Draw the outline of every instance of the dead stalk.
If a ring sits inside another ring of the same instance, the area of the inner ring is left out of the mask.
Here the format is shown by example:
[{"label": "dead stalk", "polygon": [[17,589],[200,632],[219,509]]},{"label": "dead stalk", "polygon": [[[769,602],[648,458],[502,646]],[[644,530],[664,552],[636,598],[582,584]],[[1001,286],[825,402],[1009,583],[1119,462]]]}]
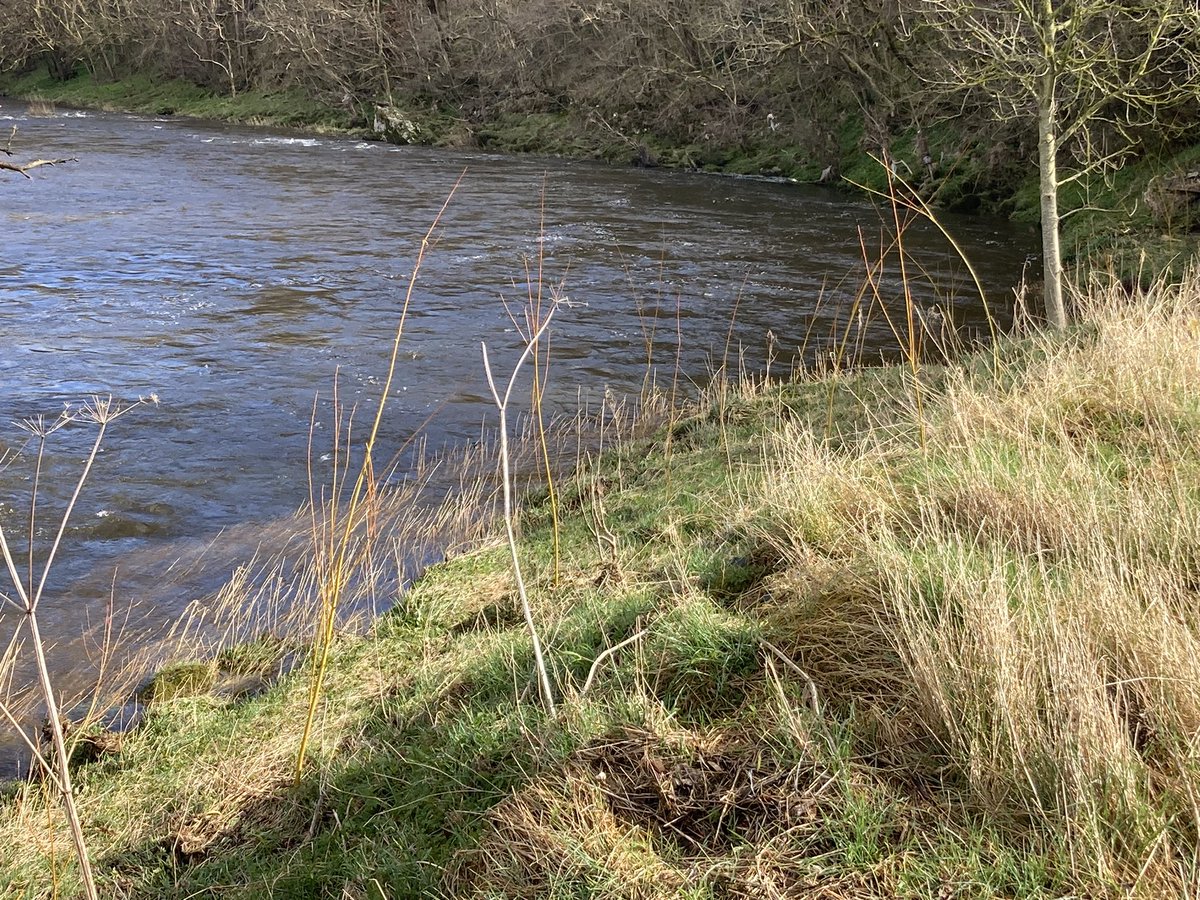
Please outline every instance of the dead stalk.
[{"label": "dead stalk", "polygon": [[[560,582],[560,527],[556,486],[547,440],[543,408],[544,393],[550,372],[550,345],[547,337],[544,364],[540,356],[540,344],[535,340],[533,348],[533,381],[531,398],[535,417],[539,444],[546,481],[552,525],[553,584],[556,588]],[[539,241],[535,292],[527,270],[526,277],[530,312],[528,324],[531,332],[538,332],[542,314],[544,294],[544,241]],[[539,218],[539,235],[545,236],[545,182],[543,182],[540,201]]]},{"label": "dead stalk", "polygon": [[[36,525],[37,491],[38,485],[35,480],[30,517],[30,569],[26,580],[21,577],[16,559],[3,528],[0,526],[0,553],[18,599],[5,596],[5,600],[21,613],[23,623],[29,632],[37,674],[39,692],[45,705],[54,753],[52,764],[34,747],[33,757],[58,791],[62,801],[80,869],[83,893],[88,900],[96,900],[98,894],[73,788],[61,709],[54,687],[38,616],[38,611],[45,587],[73,512],[100,450],[109,423],[142,402],[120,407],[111,398],[103,399],[96,397],[77,410],[65,412],[49,424],[40,418],[23,423],[23,427],[38,439],[36,471],[40,475],[46,437],[77,419],[98,425],[97,433],[68,503],[60,518],[57,530],[36,585],[32,568],[32,541]],[[5,708],[4,715],[11,721],[12,715]],[[28,745],[32,743],[19,728]]]},{"label": "dead stalk", "polygon": [[912,377],[912,384],[920,442],[923,449],[926,444],[926,429],[923,392],[920,378],[915,310],[907,267],[907,260],[902,238],[912,219],[901,221],[900,214],[901,203],[898,199],[890,160],[884,159],[890,202],[893,215],[901,281],[904,293],[907,334],[906,350]]},{"label": "dead stalk", "polygon": [[[349,581],[352,564],[351,554],[353,539],[374,490],[373,454],[384,412],[394,380],[408,312],[418,276],[433,236],[465,175],[465,170],[455,182],[421,241],[407,287],[374,420],[364,447],[364,458],[339,526],[336,516],[345,472],[339,481],[337,470],[339,447],[335,445],[333,494],[330,499],[330,524],[321,534],[314,530],[314,537],[319,543],[316,554],[319,567],[318,592],[321,608],[314,642],[312,679],[304,726],[296,756],[295,779],[301,778],[323,687],[334,634],[334,628],[343,593]],[[348,464],[348,447],[342,451]]]},{"label": "dead stalk", "polygon": [[526,342],[522,353],[514,366],[502,397],[496,384],[490,362],[486,343],[481,344],[483,364],[489,388],[499,414],[499,448],[503,494],[503,516],[514,575],[526,625],[531,637],[540,690],[546,711],[553,717],[557,711],[546,667],[543,649],[533,614],[520,564],[516,540],[511,467],[509,453],[507,407],[519,373],[523,365],[533,353],[538,341],[549,327],[560,302],[555,300],[536,331],[532,333]]},{"label": "dead stalk", "polygon": [[648,633],[646,629],[641,629],[632,636],[605,650],[596,657],[591,666],[587,677],[579,695],[581,699],[587,694],[593,683],[597,673],[604,661],[625,647],[640,640]]},{"label": "dead stalk", "polygon": [[813,679],[779,648],[772,643],[764,639],[759,639],[762,646],[771,652],[783,662],[790,670],[804,681],[808,691],[809,704],[812,711],[818,717],[821,713],[821,709],[817,687]]}]

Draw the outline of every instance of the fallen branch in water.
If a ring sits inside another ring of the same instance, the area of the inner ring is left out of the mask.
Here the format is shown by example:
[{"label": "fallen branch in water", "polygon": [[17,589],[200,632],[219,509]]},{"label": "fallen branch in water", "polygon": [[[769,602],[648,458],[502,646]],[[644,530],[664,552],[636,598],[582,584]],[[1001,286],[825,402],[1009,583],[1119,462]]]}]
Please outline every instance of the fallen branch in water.
[{"label": "fallen branch in water", "polygon": [[[55,166],[64,163],[78,161],[78,158],[60,158],[58,159],[40,159],[24,164],[17,164],[0,161],[0,170],[12,171],[22,175],[28,179],[33,178],[28,174],[30,170],[44,166]],[[11,151],[5,148],[5,152],[11,155]]]},{"label": "fallen branch in water", "polygon": [[[64,163],[78,161],[77,158],[59,158],[57,159],[39,159],[23,164],[4,162],[0,162],[0,170],[16,172],[29,179],[33,177],[28,174],[31,170],[44,166],[54,166]],[[12,145],[17,133],[17,126],[13,125],[4,147],[0,147],[0,153],[10,158],[14,155]]]}]

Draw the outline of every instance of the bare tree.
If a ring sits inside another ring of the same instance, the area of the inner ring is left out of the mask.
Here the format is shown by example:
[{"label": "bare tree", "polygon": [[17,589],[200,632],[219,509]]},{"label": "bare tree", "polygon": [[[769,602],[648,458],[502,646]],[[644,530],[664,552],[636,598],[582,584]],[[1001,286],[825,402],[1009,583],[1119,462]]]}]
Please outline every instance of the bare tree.
[{"label": "bare tree", "polygon": [[789,0],[782,7],[791,46],[811,57],[815,55],[821,63],[841,72],[853,89],[864,115],[886,120],[907,97],[912,80],[907,54],[900,38],[906,12],[912,14],[913,0],[835,0]]},{"label": "bare tree", "polygon": [[1164,109],[1196,98],[1200,90],[1200,54],[1197,49],[1200,9],[1189,0],[920,0],[921,18],[909,22],[908,36],[931,57],[923,75],[927,83],[955,92],[983,93],[997,118],[1036,123],[1046,312],[1052,327],[1064,328],[1067,320],[1063,297],[1060,191],[1066,185],[1119,167],[1134,147],[1133,134],[1142,126],[1162,127]]}]

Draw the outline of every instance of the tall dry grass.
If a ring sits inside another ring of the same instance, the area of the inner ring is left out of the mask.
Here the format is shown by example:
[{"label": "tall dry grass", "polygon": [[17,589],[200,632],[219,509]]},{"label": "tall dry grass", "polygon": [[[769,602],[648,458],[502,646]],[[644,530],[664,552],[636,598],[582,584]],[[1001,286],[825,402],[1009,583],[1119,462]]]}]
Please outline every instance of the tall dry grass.
[{"label": "tall dry grass", "polygon": [[1005,349],[1001,371],[958,369],[938,398],[924,405],[924,448],[918,424],[874,434],[853,451],[835,450],[802,430],[785,428],[772,439],[767,475],[756,491],[762,536],[777,545],[785,561],[771,616],[790,653],[821,682],[822,692],[864,722],[862,750],[894,765],[1059,852],[1073,879],[1101,896],[1197,896],[1200,879],[1200,273],[1178,285],[1159,284],[1144,296],[1129,298],[1117,283],[1093,285],[1076,298],[1084,324],[1065,339],[1039,334]]},{"label": "tall dry grass", "polygon": [[[352,486],[347,492],[351,460],[353,411],[345,412],[334,396],[336,424],[331,466],[332,482],[328,489],[316,487],[311,463],[309,469],[311,527],[319,609],[318,620],[314,629],[309,703],[296,760],[295,776],[298,781],[303,774],[308,746],[321,700],[325,674],[340,609],[359,560],[354,553],[356,533],[365,528],[370,538],[377,527],[378,472],[374,452],[384,414],[396,374],[398,358],[413,294],[424,259],[445,213],[466,174],[464,170],[450,190],[420,243],[399,313],[387,367],[371,426],[362,447],[362,459]],[[367,553],[372,553],[369,540],[364,546]]]}]

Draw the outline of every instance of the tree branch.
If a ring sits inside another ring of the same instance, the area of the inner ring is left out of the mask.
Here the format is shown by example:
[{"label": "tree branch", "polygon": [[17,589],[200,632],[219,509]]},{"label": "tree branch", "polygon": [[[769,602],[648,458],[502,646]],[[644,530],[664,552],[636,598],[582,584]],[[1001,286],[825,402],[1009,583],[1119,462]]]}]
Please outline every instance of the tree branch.
[{"label": "tree branch", "polygon": [[[32,177],[27,173],[34,169],[45,166],[54,166],[65,163],[78,161],[78,158],[59,158],[57,159],[40,159],[24,164],[17,164],[0,161],[0,170],[11,171],[22,175],[28,179]],[[11,154],[6,147],[6,153]]]}]

